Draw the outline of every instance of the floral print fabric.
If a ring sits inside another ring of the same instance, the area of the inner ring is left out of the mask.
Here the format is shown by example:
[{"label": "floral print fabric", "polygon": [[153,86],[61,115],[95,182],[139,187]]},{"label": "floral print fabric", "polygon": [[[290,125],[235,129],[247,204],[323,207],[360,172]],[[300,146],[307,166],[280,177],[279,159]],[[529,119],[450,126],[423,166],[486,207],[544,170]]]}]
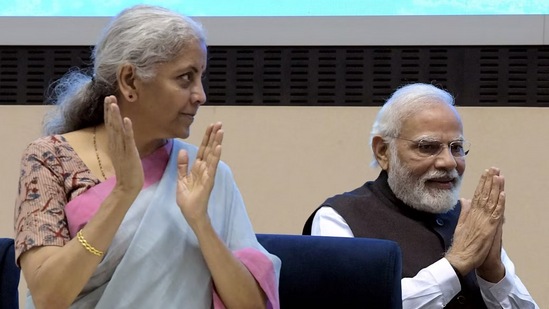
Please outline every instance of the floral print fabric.
[{"label": "floral print fabric", "polygon": [[98,178],[94,176],[65,139],[60,135],[53,135],[40,138],[31,143],[25,150],[21,159],[21,167],[18,194],[15,206],[15,238],[16,260],[24,252],[34,247],[47,245],[62,246],[70,239],[64,208],[69,201],[100,182]]}]

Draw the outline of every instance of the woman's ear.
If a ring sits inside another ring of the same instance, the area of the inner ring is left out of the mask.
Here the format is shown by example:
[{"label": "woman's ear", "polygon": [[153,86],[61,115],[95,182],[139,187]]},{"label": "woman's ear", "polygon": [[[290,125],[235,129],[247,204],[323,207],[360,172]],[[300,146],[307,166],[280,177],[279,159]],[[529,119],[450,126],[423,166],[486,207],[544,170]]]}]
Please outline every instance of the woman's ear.
[{"label": "woman's ear", "polygon": [[389,159],[390,154],[389,147],[388,143],[380,136],[374,136],[372,140],[372,150],[375,158],[378,163],[383,170],[387,170],[388,169],[390,160]]},{"label": "woman's ear", "polygon": [[131,102],[135,101],[137,99],[136,82],[136,74],[135,67],[130,64],[124,64],[120,69],[118,73],[117,79],[119,86],[120,94],[126,101]]}]

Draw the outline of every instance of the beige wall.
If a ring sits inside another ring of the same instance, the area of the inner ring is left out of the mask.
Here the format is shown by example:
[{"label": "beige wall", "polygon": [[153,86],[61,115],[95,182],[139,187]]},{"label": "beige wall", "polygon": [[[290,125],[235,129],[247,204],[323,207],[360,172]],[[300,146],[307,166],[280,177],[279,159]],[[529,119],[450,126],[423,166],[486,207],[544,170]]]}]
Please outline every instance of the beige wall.
[{"label": "beige wall", "polygon": [[[371,153],[367,144],[369,129],[378,108],[268,107],[212,107],[204,106],[193,127],[191,142],[197,143],[206,125],[219,119],[224,123],[225,133],[223,158],[232,168],[247,205],[252,222],[257,232],[299,234],[306,218],[326,197],[354,188],[377,176],[378,171],[369,167]],[[461,108],[466,136],[472,143],[462,195],[470,198],[482,170],[490,166],[499,166],[506,177],[507,202],[504,246],[515,263],[519,275],[542,308],[549,308],[548,282],[549,266],[544,260],[549,254],[549,231],[543,224],[549,217],[549,207],[545,207],[544,192],[549,189],[549,164],[545,156],[549,149],[549,140],[546,136],[549,131],[549,109],[525,108]],[[39,136],[40,125],[45,106],[0,106],[0,139],[5,150],[1,155],[0,168],[5,180],[0,190],[0,237],[12,236],[13,206],[17,185],[19,157],[27,143]],[[23,296],[25,287],[23,281],[20,289]]]}]

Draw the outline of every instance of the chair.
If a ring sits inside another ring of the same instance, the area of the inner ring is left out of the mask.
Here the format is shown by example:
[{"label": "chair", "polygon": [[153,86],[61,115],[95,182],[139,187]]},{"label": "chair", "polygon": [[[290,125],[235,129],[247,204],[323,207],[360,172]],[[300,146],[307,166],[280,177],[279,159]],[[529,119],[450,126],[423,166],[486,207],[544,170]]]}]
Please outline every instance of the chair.
[{"label": "chair", "polygon": [[5,309],[15,309],[19,308],[18,293],[18,288],[20,277],[20,270],[15,263],[14,241],[10,238],[0,238],[0,308]]},{"label": "chair", "polygon": [[342,308],[346,309],[355,308],[378,308],[383,309],[402,308],[401,291],[401,254],[399,246],[393,241],[374,239],[293,235],[269,234],[257,234],[257,239],[266,250],[280,258],[282,262],[279,287],[281,309],[306,308]]}]

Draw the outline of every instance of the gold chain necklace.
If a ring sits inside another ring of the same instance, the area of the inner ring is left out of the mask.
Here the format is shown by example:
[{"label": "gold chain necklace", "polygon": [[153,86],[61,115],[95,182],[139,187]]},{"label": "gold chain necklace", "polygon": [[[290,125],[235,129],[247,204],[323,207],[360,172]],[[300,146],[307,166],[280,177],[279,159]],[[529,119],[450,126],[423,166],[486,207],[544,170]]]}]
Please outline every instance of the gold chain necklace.
[{"label": "gold chain necklace", "polygon": [[102,176],[105,181],[106,179],[106,178],[102,165],[98,151],[96,139],[96,136],[97,126],[94,127],[93,138],[93,142],[96,156],[97,160]]}]

